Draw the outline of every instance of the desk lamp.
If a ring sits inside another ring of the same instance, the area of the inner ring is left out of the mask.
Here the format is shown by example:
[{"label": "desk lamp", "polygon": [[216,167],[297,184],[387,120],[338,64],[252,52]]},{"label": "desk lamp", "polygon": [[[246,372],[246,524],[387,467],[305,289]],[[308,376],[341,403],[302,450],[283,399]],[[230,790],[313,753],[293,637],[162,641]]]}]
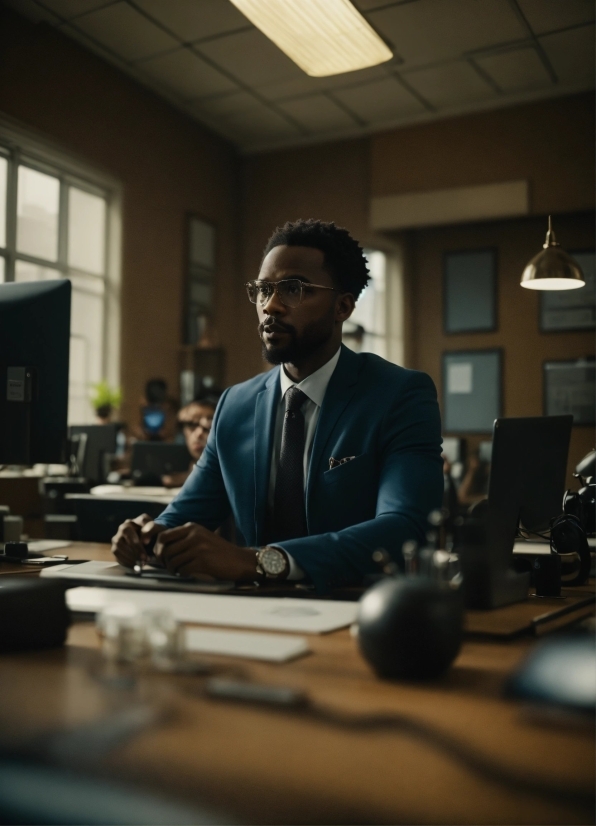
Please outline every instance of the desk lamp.
[{"label": "desk lamp", "polygon": [[561,248],[555,237],[552,227],[552,222],[550,214],[548,220],[548,229],[542,251],[535,256],[527,265],[522,274],[521,286],[528,289],[539,290],[565,290],[581,288],[586,283],[581,269],[575,260]]}]

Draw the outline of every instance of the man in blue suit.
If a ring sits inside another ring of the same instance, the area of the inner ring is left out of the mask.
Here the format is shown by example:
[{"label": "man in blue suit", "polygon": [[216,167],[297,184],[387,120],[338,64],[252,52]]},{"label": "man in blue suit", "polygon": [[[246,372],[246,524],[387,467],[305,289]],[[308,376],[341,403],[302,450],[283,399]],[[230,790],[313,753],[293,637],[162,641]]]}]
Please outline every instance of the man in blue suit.
[{"label": "man in blue suit", "polygon": [[[355,302],[369,280],[366,258],[357,242],[347,232],[331,223],[310,220],[293,222],[277,229],[267,244],[257,280],[247,283],[248,298],[256,305],[264,358],[277,367],[225,391],[217,408],[207,446],[180,493],[154,523],[146,515],[122,524],[112,543],[116,558],[127,567],[144,557],[146,545],[157,535],[154,553],[169,570],[203,578],[243,580],[307,580],[321,592],[344,585],[361,583],[365,576],[377,570],[371,556],[382,547],[399,563],[404,541],[424,542],[428,513],[441,505],[443,487],[440,420],[434,384],[426,374],[401,368],[374,355],[354,353],[342,344],[342,325],[352,314]],[[214,533],[231,513],[236,526],[237,544],[233,544]]]}]

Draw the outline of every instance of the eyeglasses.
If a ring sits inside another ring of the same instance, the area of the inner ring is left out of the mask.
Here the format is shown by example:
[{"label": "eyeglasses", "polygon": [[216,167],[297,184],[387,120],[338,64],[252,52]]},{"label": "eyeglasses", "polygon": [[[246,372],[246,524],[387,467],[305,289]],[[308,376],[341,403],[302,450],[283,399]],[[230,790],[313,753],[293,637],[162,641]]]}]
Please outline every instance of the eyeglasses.
[{"label": "eyeglasses", "polygon": [[276,282],[272,282],[261,280],[257,280],[246,283],[246,287],[249,300],[253,303],[262,306],[268,303],[275,291],[281,302],[287,307],[294,308],[300,305],[304,298],[305,293],[308,294],[311,289],[322,289],[332,291],[338,291],[334,288],[304,282],[297,278],[291,278]]},{"label": "eyeglasses", "polygon": [[201,421],[184,421],[180,422],[180,427],[185,431],[193,431],[199,428],[208,433],[211,429],[212,423],[210,420],[203,420]]}]

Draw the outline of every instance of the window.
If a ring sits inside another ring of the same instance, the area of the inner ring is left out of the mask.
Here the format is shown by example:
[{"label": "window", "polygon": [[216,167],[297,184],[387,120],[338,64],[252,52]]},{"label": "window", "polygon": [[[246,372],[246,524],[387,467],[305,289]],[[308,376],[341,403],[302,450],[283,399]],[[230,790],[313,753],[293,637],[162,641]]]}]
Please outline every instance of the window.
[{"label": "window", "polygon": [[357,352],[371,352],[397,364],[403,364],[403,308],[401,272],[395,257],[378,250],[365,249],[364,253],[367,259],[371,280],[358,299],[354,312],[348,321],[344,325],[343,340],[346,345]]},{"label": "window", "polygon": [[208,327],[213,311],[214,274],[215,270],[215,228],[194,215],[189,215],[188,220],[188,242],[184,344],[195,345],[209,334]]},{"label": "window", "polygon": [[114,345],[118,348],[118,315],[108,324],[109,308],[117,299],[114,282],[114,265],[110,268],[110,227],[114,228],[113,211],[114,192],[93,180],[93,174],[87,179],[63,159],[47,159],[42,152],[30,151],[26,141],[15,141],[11,135],[3,143],[3,130],[0,123],[0,281],[34,281],[68,277],[72,284],[69,409],[69,423],[82,424],[95,421],[90,399],[90,386],[104,379],[117,386],[118,382]]}]

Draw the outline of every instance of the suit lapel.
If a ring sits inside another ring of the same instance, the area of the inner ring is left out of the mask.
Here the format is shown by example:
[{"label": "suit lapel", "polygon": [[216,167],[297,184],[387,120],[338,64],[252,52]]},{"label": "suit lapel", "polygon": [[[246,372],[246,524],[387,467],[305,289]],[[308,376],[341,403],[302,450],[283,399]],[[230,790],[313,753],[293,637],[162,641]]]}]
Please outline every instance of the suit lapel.
[{"label": "suit lapel", "polygon": [[269,479],[275,426],[276,412],[280,394],[279,366],[271,370],[271,376],[267,381],[264,388],[257,396],[255,408],[254,437],[255,452],[254,461],[255,507],[254,515],[255,521],[255,544],[259,545],[262,541],[267,504]]},{"label": "suit lapel", "polygon": [[323,400],[315,433],[309,466],[306,497],[308,516],[308,505],[313,484],[321,461],[330,458],[326,453],[326,448],[335,426],[339,418],[351,399],[355,392],[361,365],[357,355],[342,344],[340,357],[335,370],[330,380]]}]

